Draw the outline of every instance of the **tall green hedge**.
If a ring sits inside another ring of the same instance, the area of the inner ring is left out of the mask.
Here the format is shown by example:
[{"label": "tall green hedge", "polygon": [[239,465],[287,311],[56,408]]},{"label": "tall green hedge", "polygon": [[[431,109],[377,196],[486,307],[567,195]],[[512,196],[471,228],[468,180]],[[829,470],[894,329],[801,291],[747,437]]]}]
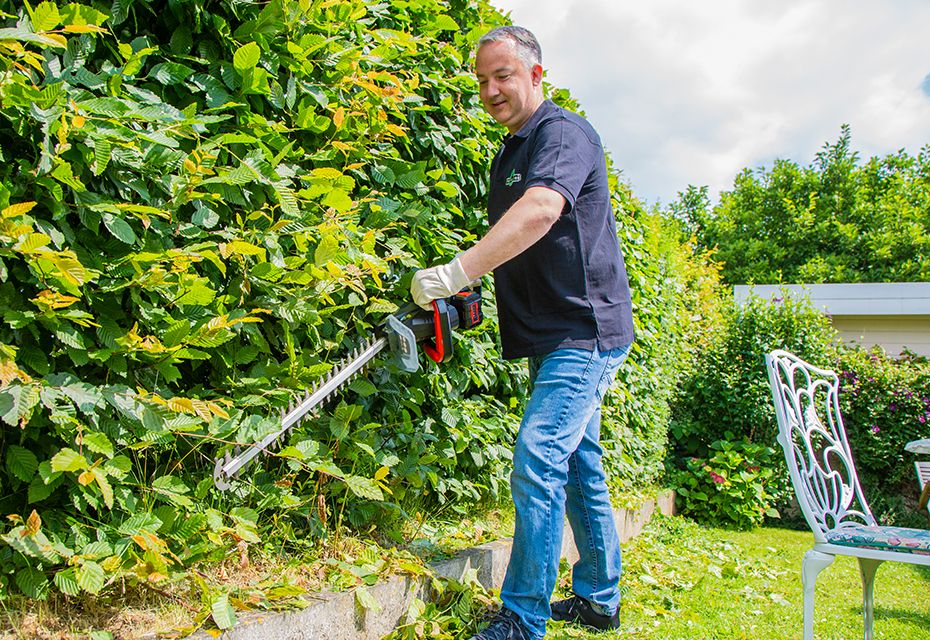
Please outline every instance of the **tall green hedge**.
[{"label": "tall green hedge", "polygon": [[[500,360],[491,295],[487,324],[457,342],[454,362],[402,376],[385,361],[342,393],[327,409],[295,429],[284,450],[248,471],[228,494],[212,488],[213,459],[277,429],[278,412],[303,394],[406,299],[411,270],[446,259],[483,233],[487,167],[502,133],[481,109],[470,61],[476,37],[505,18],[483,0],[274,0],[258,3],[229,0],[117,0],[111,3],[0,3],[0,387],[2,513],[8,515],[0,539],[0,586],[41,599],[53,587],[66,594],[98,593],[113,584],[156,583],[194,564],[274,541],[287,552],[312,543],[340,524],[387,524],[415,510],[461,507],[505,495],[510,449],[526,387],[524,367]],[[688,283],[670,273],[679,248],[618,180],[615,203],[634,290],[639,341],[611,404],[605,432],[619,483],[653,482],[661,470],[669,389],[679,372]]]}]

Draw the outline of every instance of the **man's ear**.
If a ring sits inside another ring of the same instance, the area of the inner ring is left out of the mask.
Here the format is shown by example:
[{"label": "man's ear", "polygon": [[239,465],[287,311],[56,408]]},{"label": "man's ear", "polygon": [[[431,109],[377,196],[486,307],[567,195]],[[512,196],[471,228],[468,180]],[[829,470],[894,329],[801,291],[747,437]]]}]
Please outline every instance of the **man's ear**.
[{"label": "man's ear", "polygon": [[537,86],[541,85],[544,73],[543,68],[540,64],[534,64],[531,70],[531,76],[534,86]]}]

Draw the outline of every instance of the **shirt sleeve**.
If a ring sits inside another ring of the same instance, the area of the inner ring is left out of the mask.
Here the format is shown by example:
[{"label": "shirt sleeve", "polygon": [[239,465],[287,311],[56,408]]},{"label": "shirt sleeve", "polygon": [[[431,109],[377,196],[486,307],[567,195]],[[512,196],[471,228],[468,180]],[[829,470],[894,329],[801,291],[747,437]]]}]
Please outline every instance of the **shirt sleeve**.
[{"label": "shirt sleeve", "polygon": [[583,130],[577,125],[564,119],[554,119],[539,126],[530,155],[528,173],[524,187],[542,186],[552,189],[564,196],[568,204],[568,210],[572,209],[581,190],[591,173],[600,148],[599,144],[592,142]]}]

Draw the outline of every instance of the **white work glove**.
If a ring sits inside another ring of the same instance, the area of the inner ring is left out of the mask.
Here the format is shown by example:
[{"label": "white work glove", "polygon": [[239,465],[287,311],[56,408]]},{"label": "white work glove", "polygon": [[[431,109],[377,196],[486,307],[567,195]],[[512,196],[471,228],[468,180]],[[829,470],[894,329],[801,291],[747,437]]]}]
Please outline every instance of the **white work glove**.
[{"label": "white work glove", "polygon": [[411,294],[416,304],[425,309],[429,309],[431,301],[451,296],[457,293],[470,284],[471,280],[462,268],[458,255],[451,262],[435,267],[416,271],[411,282]]}]

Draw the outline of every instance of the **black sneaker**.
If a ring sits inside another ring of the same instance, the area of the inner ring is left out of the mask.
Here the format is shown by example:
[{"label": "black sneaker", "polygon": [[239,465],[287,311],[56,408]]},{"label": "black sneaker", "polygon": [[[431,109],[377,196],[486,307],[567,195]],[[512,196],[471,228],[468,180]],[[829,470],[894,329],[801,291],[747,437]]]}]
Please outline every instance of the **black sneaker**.
[{"label": "black sneaker", "polygon": [[492,620],[488,627],[478,634],[472,637],[471,640],[531,640],[531,636],[525,628],[516,613],[515,613],[504,607]]},{"label": "black sneaker", "polygon": [[576,623],[599,630],[611,630],[620,628],[619,610],[611,616],[604,615],[596,611],[588,601],[576,595],[567,599],[551,603],[551,619],[558,621],[564,621]]}]

